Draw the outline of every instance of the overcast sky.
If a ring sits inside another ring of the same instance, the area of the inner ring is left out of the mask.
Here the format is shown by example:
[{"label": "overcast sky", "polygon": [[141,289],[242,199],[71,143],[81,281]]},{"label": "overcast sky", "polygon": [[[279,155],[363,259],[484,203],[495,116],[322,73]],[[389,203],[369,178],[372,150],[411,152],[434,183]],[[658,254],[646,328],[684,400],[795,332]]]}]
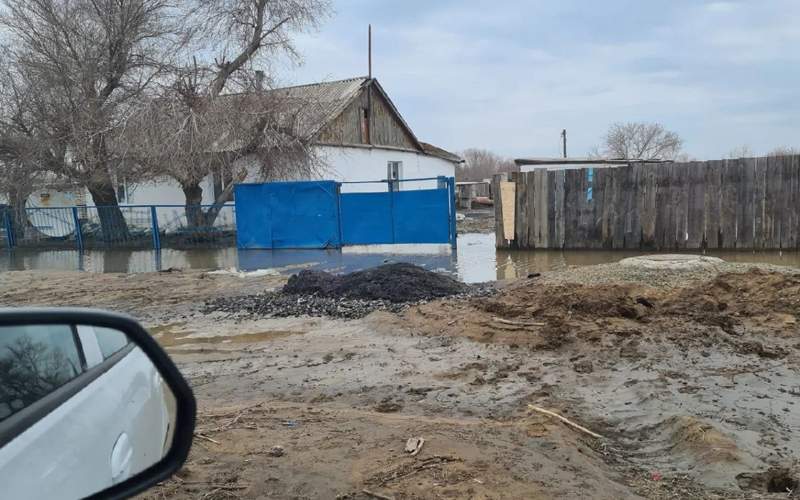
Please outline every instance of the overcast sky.
[{"label": "overcast sky", "polygon": [[487,148],[508,156],[558,156],[560,129],[567,128],[570,156],[585,155],[613,121],[658,121],[685,139],[685,152],[699,159],[723,158],[733,149],[747,144],[757,155],[779,146],[800,146],[800,0],[707,1],[697,0],[384,0],[333,0],[336,12],[316,34],[302,35],[297,43],[306,61],[302,67],[286,71],[281,79],[296,83],[345,78],[367,74],[366,24],[373,24],[373,72],[420,139],[454,151],[470,147]]}]

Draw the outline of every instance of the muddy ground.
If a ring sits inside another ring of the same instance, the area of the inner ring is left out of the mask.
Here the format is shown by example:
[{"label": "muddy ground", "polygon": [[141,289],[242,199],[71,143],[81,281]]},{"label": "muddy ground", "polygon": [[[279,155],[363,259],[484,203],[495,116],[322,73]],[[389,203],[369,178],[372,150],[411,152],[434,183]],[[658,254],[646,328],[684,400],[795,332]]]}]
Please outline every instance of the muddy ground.
[{"label": "muddy ground", "polygon": [[495,229],[495,214],[493,206],[486,208],[477,208],[466,210],[458,210],[457,231],[459,234],[474,233],[494,233]]},{"label": "muddy ground", "polygon": [[[245,318],[221,312],[202,313],[206,301],[218,296],[248,295],[284,285],[283,277],[250,278],[182,272],[129,275],[24,272],[0,273],[0,302],[4,305],[90,305],[123,310],[141,317],[193,385],[199,404],[197,436],[189,461],[177,476],[145,494],[146,498],[611,498],[787,498],[797,486],[797,464],[800,457],[800,325],[800,274],[789,269],[731,265],[690,272],[629,269],[615,264],[563,270],[508,284],[493,297],[444,299],[412,307],[398,314],[380,311],[358,320],[315,318]],[[603,437],[596,438],[528,408],[530,404],[553,411]],[[412,458],[404,450],[407,438],[424,437],[422,450]]]}]

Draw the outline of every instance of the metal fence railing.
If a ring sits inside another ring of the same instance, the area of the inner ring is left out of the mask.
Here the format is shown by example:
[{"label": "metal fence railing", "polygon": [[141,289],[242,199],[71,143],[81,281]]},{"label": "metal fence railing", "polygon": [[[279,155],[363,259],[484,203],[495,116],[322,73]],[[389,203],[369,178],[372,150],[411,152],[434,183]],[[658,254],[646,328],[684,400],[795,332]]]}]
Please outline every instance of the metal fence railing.
[{"label": "metal fence railing", "polygon": [[15,217],[10,209],[0,210],[0,242],[3,248],[64,248],[80,250],[94,248],[181,248],[229,246],[235,243],[236,222],[234,205],[224,205],[215,213],[210,213],[214,208],[208,205],[187,208],[181,205],[131,205],[129,206],[107,207],[87,206],[26,208],[23,216]]}]

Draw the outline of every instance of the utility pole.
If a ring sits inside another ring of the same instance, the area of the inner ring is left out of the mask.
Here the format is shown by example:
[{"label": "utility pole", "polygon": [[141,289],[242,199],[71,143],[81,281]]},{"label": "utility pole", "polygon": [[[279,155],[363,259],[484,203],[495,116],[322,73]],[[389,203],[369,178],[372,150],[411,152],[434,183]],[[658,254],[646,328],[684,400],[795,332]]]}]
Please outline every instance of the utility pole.
[{"label": "utility pole", "polygon": [[370,80],[372,77],[372,38],[371,24],[368,25],[368,74]]},{"label": "utility pole", "polygon": [[562,129],[561,135],[562,139],[563,151],[563,158],[567,158],[567,133],[566,129]]}]

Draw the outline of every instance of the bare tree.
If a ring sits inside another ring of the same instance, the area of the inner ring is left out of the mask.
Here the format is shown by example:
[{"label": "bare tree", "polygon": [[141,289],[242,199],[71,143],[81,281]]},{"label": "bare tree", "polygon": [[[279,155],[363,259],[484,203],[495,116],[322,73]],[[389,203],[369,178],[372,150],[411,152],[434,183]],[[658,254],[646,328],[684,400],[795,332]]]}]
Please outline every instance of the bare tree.
[{"label": "bare tree", "polygon": [[750,158],[756,156],[752,150],[749,146],[745,144],[737,147],[733,149],[727,154],[727,158],[731,159],[746,158]]},{"label": "bare tree", "polygon": [[595,154],[605,158],[631,158],[652,160],[657,159],[674,160],[681,151],[683,141],[677,133],[668,130],[658,123],[629,122],[627,123],[615,123],[611,125],[603,140],[603,144],[595,150]]},{"label": "bare tree", "polygon": [[[241,181],[251,170],[260,170],[261,177],[274,178],[294,173],[301,175],[311,173],[318,164],[302,133],[304,121],[314,114],[305,112],[314,103],[265,89],[273,79],[264,71],[255,69],[269,67],[278,56],[297,57],[291,38],[293,33],[315,27],[328,11],[328,0],[203,0],[187,18],[196,25],[194,53],[185,55],[191,62],[173,73],[171,84],[162,87],[159,98],[145,103],[135,112],[122,136],[121,142],[135,149],[137,162],[149,166],[153,175],[165,175],[177,181],[184,193],[188,223],[193,226],[211,225],[224,203],[231,200],[235,182]],[[202,210],[203,190],[202,183],[209,175],[213,176],[217,187],[211,207]],[[214,54],[213,60],[202,55]]]},{"label": "bare tree", "polygon": [[27,219],[25,210],[26,202],[33,191],[43,180],[46,174],[45,166],[52,157],[47,148],[34,112],[36,96],[36,89],[32,88],[18,72],[15,66],[10,64],[7,51],[0,49],[0,191],[11,208],[12,223],[18,237],[23,237],[27,226]]},{"label": "bare tree", "polygon": [[168,65],[169,57],[185,38],[185,32],[177,30],[181,19],[170,0],[2,0],[5,10],[0,20],[0,25],[13,47],[13,62],[38,89],[32,108],[49,136],[45,142],[55,161],[48,168],[86,187],[97,205],[105,207],[99,213],[104,236],[111,237],[112,227],[116,237],[127,237],[127,226],[119,206],[112,177],[121,159],[108,147],[109,138],[124,117],[128,107]]},{"label": "bare tree", "polygon": [[800,155],[800,149],[792,147],[786,146],[781,146],[776,148],[775,148],[766,155],[769,156],[789,156]]},{"label": "bare tree", "polygon": [[458,181],[478,181],[491,178],[495,173],[516,171],[516,167],[513,161],[488,150],[484,149],[470,148],[460,153],[460,156],[465,160],[464,164],[457,169],[456,176]]}]

